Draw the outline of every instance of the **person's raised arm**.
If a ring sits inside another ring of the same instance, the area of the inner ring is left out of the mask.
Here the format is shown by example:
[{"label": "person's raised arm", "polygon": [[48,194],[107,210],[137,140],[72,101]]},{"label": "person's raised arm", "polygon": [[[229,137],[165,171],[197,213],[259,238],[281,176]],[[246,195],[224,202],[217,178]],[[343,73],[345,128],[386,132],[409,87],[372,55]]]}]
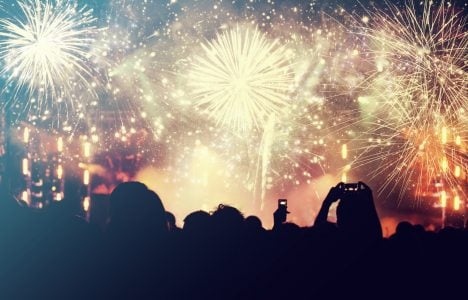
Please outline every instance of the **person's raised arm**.
[{"label": "person's raised arm", "polygon": [[337,186],[331,188],[328,194],[323,202],[320,210],[316,217],[314,224],[314,226],[327,223],[327,219],[329,211],[331,205],[338,200],[339,200],[341,192],[341,188],[343,183],[340,182]]}]

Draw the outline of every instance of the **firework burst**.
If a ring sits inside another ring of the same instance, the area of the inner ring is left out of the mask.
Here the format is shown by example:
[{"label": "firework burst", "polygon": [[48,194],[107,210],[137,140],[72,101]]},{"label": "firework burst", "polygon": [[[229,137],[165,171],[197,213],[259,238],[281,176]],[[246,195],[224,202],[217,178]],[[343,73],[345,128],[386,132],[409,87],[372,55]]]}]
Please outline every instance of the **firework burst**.
[{"label": "firework burst", "polygon": [[271,41],[257,29],[244,29],[238,26],[236,28],[217,35],[216,40],[202,44],[203,54],[195,57],[189,79],[195,101],[196,106],[200,108],[218,123],[239,132],[245,132],[254,127],[261,128],[265,123],[270,115],[278,115],[288,103],[288,94],[293,78],[288,61],[287,49],[276,41]]},{"label": "firework burst", "polygon": [[464,146],[467,137],[466,118],[465,114],[468,107],[467,75],[466,70],[468,35],[464,29],[466,22],[463,12],[443,2],[435,4],[431,1],[424,1],[418,8],[413,1],[408,1],[403,9],[387,3],[388,11],[378,10],[369,17],[361,18],[369,26],[361,27],[361,32],[370,44],[370,53],[375,62],[376,71],[370,78],[369,95],[360,97],[359,101],[363,111],[370,110],[371,114],[366,119],[372,145],[358,158],[356,166],[379,162],[379,166],[371,172],[374,176],[387,175],[387,179],[382,189],[400,187],[400,197],[409,189],[414,189],[417,196],[425,194],[435,182],[440,182],[455,194],[459,192],[458,182],[466,162],[466,150]]},{"label": "firework burst", "polygon": [[90,59],[89,54],[96,28],[93,24],[95,20],[92,16],[92,10],[83,7],[79,8],[75,1],[47,0],[22,0],[17,3],[21,11],[20,15],[13,18],[0,20],[0,57],[4,62],[1,73],[7,77],[7,86],[14,85],[15,95],[24,90],[28,97],[37,99],[39,108],[47,107],[47,100],[51,99],[57,103],[67,100],[72,104],[73,93],[79,89],[89,92],[93,90],[93,70],[89,67]]}]

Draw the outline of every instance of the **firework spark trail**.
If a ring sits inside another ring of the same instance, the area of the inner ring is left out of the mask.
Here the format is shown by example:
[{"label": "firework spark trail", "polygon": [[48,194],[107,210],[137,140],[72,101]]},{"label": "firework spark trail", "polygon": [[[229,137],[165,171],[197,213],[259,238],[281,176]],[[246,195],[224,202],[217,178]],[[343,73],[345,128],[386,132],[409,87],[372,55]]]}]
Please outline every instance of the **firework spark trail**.
[{"label": "firework spark trail", "polygon": [[386,2],[389,11],[377,10],[370,13],[370,26],[360,28],[360,34],[370,41],[371,48],[369,52],[375,60],[377,71],[373,74],[368,89],[372,99],[379,103],[374,108],[373,116],[363,120],[369,127],[368,134],[372,143],[356,161],[354,167],[362,167],[370,163],[380,162],[378,166],[371,174],[375,177],[388,173],[386,181],[381,190],[401,188],[400,197],[413,186],[417,195],[423,194],[433,182],[441,178],[448,188],[457,193],[459,189],[454,171],[457,166],[462,167],[466,165],[466,150],[464,146],[467,134],[466,124],[463,120],[468,106],[467,75],[466,70],[468,35],[463,29],[467,19],[449,5],[442,2],[438,5],[428,1],[422,3],[422,18],[419,19],[418,10],[413,1],[408,1],[403,9]]},{"label": "firework spark trail", "polygon": [[231,128],[235,131],[244,132],[254,127],[261,128],[271,114],[278,115],[287,103],[288,93],[292,80],[292,76],[287,57],[285,47],[278,45],[278,41],[269,41],[266,36],[257,29],[243,29],[238,26],[234,29],[217,35],[216,40],[202,44],[203,56],[196,56],[190,75],[190,84],[193,90],[196,106],[208,113],[217,123]]},{"label": "firework spark trail", "polygon": [[58,103],[67,100],[73,107],[72,95],[76,88],[81,88],[86,92],[93,92],[93,72],[89,65],[89,51],[97,28],[93,25],[96,19],[92,15],[92,10],[85,7],[78,7],[76,1],[46,0],[20,0],[18,4],[22,15],[13,18],[0,20],[0,57],[4,62],[4,66],[0,73],[7,76],[7,85],[14,84],[15,96],[23,90],[32,98],[37,98],[39,108],[47,106],[47,100],[52,99]]}]

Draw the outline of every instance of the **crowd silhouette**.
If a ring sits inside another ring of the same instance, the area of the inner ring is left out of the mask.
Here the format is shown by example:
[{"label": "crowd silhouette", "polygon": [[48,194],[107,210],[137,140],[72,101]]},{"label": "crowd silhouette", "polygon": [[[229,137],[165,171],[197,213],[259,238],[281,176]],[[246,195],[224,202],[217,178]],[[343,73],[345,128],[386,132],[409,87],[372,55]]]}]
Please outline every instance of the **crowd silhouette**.
[{"label": "crowd silhouette", "polygon": [[[0,299],[334,299],[431,299],[437,297],[448,299],[456,295],[466,295],[468,235],[466,230],[446,227],[437,232],[424,230],[423,226],[402,222],[390,238],[383,238],[380,222],[375,208],[371,189],[363,182],[353,185],[341,183],[330,189],[312,226],[301,227],[287,221],[288,207],[280,204],[272,216],[275,224],[271,230],[263,228],[261,220],[255,216],[245,216],[234,207],[220,204],[214,212],[194,211],[184,218],[182,228],[177,227],[174,215],[165,211],[163,202],[157,194],[140,182],[126,182],[116,187],[110,196],[110,217],[105,230],[75,215],[76,209],[67,198],[47,209],[37,211],[22,206],[12,197],[1,195],[0,206]],[[336,224],[328,221],[330,206],[337,201]]]}]

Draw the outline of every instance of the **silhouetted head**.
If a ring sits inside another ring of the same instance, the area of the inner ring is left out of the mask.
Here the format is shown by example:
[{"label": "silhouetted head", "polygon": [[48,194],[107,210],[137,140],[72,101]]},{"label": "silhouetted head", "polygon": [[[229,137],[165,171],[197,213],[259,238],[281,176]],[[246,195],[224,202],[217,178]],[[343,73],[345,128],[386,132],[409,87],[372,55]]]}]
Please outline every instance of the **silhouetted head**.
[{"label": "silhouetted head", "polygon": [[407,221],[403,221],[399,223],[396,228],[396,234],[401,236],[405,236],[409,235],[413,233],[413,225]]},{"label": "silhouetted head", "polygon": [[167,232],[167,227],[166,214],[161,200],[157,194],[147,188],[144,184],[137,182],[127,182],[118,185],[110,195],[110,215],[109,230],[115,231],[125,234],[132,234],[143,233],[147,234]]},{"label": "silhouetted head", "polygon": [[219,232],[220,231],[224,233],[232,233],[241,231],[243,227],[244,218],[241,212],[235,208],[227,205],[220,204],[217,209],[213,214],[212,217],[214,229]]},{"label": "silhouetted head", "polygon": [[256,216],[248,216],[244,221],[245,226],[248,232],[259,232],[264,230],[262,226],[262,223],[260,219]]},{"label": "silhouetted head", "polygon": [[210,214],[204,211],[199,210],[191,213],[184,219],[183,231],[190,235],[202,235],[207,233],[211,228],[211,218]]}]

